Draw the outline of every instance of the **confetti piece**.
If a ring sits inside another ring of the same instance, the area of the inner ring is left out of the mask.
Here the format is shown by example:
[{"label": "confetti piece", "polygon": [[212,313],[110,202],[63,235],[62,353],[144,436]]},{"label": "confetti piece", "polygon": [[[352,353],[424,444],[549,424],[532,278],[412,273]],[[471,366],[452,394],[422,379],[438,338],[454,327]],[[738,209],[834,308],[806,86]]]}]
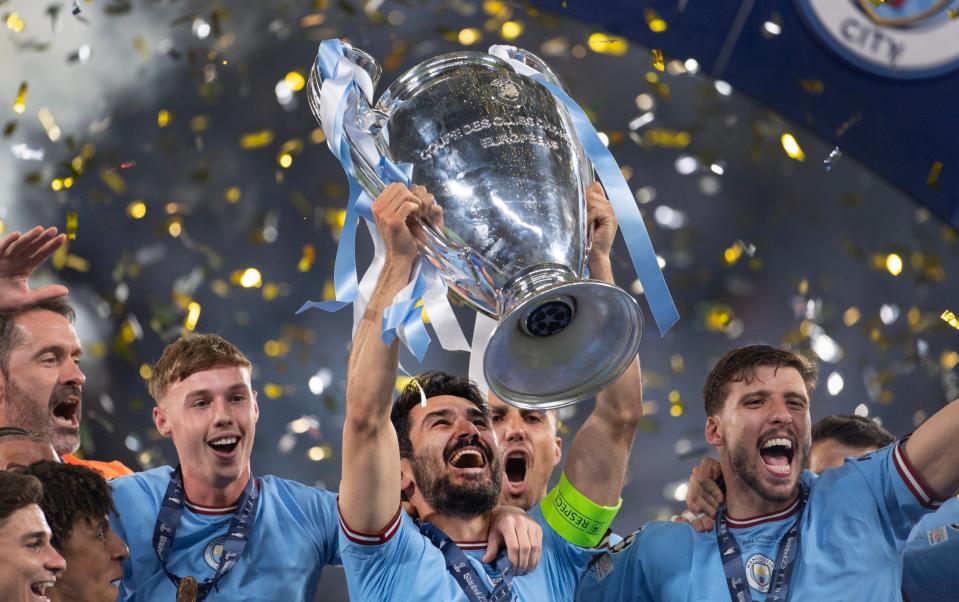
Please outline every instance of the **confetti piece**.
[{"label": "confetti piece", "polygon": [[26,106],[26,98],[28,90],[28,83],[24,81],[20,84],[13,106],[14,112],[21,114],[25,112]]},{"label": "confetti piece", "polygon": [[790,133],[787,132],[782,134],[781,141],[782,146],[788,157],[798,161],[805,161],[805,153],[794,136]]},{"label": "confetti piece", "polygon": [[7,14],[5,21],[7,28],[16,33],[21,33],[24,29],[25,23],[21,16],[16,12]]},{"label": "confetti piece", "polygon": [[261,148],[267,146],[273,142],[274,136],[272,130],[267,129],[256,132],[247,133],[243,135],[240,140],[240,146],[244,149],[249,150]]},{"label": "confetti piece", "polygon": [[926,181],[928,187],[937,187],[939,177],[943,167],[943,163],[940,161],[936,161],[932,165]]},{"label": "confetti piece", "polygon": [[77,231],[78,223],[78,214],[72,211],[67,213],[66,218],[66,234],[68,240],[75,240]]},{"label": "confetti piece", "polygon": [[315,247],[311,244],[304,244],[302,250],[302,256],[297,265],[298,272],[306,272],[310,270],[315,260],[316,254]]},{"label": "confetti piece", "polygon": [[615,56],[624,56],[628,50],[628,43],[624,38],[597,32],[590,35],[587,42],[588,46],[593,52]]},{"label": "confetti piece", "polygon": [[16,144],[11,147],[11,151],[15,158],[27,161],[42,161],[44,158],[44,148],[33,149],[22,143],[20,144]]},{"label": "confetti piece", "polygon": [[665,63],[663,54],[662,50],[653,48],[651,51],[652,61],[652,65],[655,70],[662,72],[665,70]]},{"label": "confetti piece", "polygon": [[126,183],[122,176],[114,169],[102,169],[99,173],[101,180],[116,194],[123,194],[126,190]]},{"label": "confetti piece", "polygon": [[201,312],[201,308],[200,304],[192,300],[188,305],[187,311],[187,315],[184,322],[184,328],[189,331],[193,331],[196,327]]},{"label": "confetti piece", "polygon": [[137,200],[132,202],[127,206],[126,211],[127,215],[132,218],[138,220],[144,218],[147,212],[147,205],[141,200]]},{"label": "confetti piece", "polygon": [[460,30],[457,36],[459,43],[465,46],[473,45],[482,39],[482,33],[476,28],[465,28]]},{"label": "confetti piece", "polygon": [[659,17],[655,10],[651,8],[646,8],[644,12],[645,21],[650,30],[655,33],[659,33],[667,30],[667,25],[666,21]]},{"label": "confetti piece", "polygon": [[74,16],[79,15],[82,13],[79,3],[79,0],[73,0],[72,9],[72,13]]},{"label": "confetti piece", "polygon": [[59,138],[61,134],[61,130],[57,125],[52,114],[48,108],[44,107],[38,111],[38,118],[45,130],[48,137],[52,142],[56,142]]},{"label": "confetti piece", "polygon": [[948,9],[947,13],[949,18],[952,19],[958,18],[956,17],[959,16],[959,9]]},{"label": "confetti piece", "polygon": [[157,125],[162,128],[166,127],[172,119],[172,113],[169,111],[164,109],[157,112]]},{"label": "confetti piece", "polygon": [[945,310],[940,317],[944,321],[952,327],[959,330],[959,319],[953,312],[949,310]]},{"label": "confetti piece", "polygon": [[821,80],[815,79],[803,79],[799,81],[801,86],[806,93],[813,94],[820,94],[824,92],[825,85]]},{"label": "confetti piece", "polygon": [[839,147],[835,147],[828,155],[824,162],[824,168],[826,173],[829,173],[834,166],[842,156],[842,152],[840,151]]}]

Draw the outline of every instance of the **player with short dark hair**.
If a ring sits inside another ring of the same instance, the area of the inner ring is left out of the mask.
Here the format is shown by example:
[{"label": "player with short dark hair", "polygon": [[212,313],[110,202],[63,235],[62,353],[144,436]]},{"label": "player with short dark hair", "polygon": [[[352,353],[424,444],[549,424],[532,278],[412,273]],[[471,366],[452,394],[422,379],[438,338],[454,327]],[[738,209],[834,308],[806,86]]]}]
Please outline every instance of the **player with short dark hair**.
[{"label": "player with short dark hair", "polygon": [[51,444],[34,432],[17,427],[0,427],[0,470],[15,470],[24,468],[35,462],[43,460],[59,461],[59,457],[53,448]]},{"label": "player with short dark hair", "polygon": [[37,478],[43,484],[43,495],[40,504],[51,530],[51,542],[67,562],[66,569],[48,595],[52,602],[114,602],[118,595],[118,584],[123,575],[122,564],[129,554],[125,544],[111,529],[109,515],[114,511],[109,487],[101,474],[85,467],[46,461],[31,464],[23,473]]}]

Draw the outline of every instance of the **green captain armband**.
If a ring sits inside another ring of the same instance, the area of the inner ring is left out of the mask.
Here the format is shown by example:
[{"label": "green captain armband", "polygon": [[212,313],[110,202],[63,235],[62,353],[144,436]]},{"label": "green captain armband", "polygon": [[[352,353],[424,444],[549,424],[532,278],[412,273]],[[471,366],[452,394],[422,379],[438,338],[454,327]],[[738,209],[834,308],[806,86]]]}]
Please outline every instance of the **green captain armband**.
[{"label": "green captain armband", "polygon": [[558,485],[545,496],[540,505],[545,520],[562,538],[575,545],[588,548],[597,546],[601,542],[622,504],[622,499],[613,507],[602,506],[592,501],[573,487],[563,473]]}]

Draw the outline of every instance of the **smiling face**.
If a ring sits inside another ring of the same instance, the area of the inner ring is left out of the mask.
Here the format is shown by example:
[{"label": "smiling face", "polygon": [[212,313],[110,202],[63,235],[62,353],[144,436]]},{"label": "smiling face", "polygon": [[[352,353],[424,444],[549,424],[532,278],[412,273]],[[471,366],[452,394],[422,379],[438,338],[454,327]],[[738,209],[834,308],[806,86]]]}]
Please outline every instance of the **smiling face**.
[{"label": "smiling face", "polygon": [[728,466],[733,474],[733,479],[727,479],[727,485],[735,483],[737,478],[749,488],[759,499],[776,504],[790,501],[797,493],[800,476],[808,458],[811,442],[808,392],[802,377],[794,367],[757,366],[753,378],[734,381],[729,384],[728,393],[718,414],[708,417],[706,429],[707,441],[718,448],[725,474]]},{"label": "smiling face", "polygon": [[250,473],[250,458],[259,412],[255,393],[252,389],[250,370],[243,366],[226,365],[199,371],[169,386],[154,409],[154,419],[159,432],[173,441],[181,464],[187,494],[195,503],[204,504],[204,499],[221,497],[218,492],[225,494],[228,503],[232,503],[241,493]]},{"label": "smiling face", "polygon": [[0,405],[0,424],[19,427],[33,431],[52,444],[59,454],[74,453],[80,445],[79,426],[81,414],[81,391],[86,378],[78,366],[82,350],[80,342],[70,321],[62,315],[48,310],[35,310],[23,314],[16,319],[18,343],[10,352],[5,370],[0,373],[2,377],[2,399]]},{"label": "smiling face", "polygon": [[451,395],[440,395],[428,399],[427,407],[415,406],[409,412],[410,435],[413,451],[412,458],[402,459],[404,490],[414,489],[434,511],[444,514],[466,517],[478,516],[487,512],[495,506],[500,493],[502,468],[495,434],[492,429],[489,415],[471,401]]},{"label": "smiling face", "polygon": [[493,426],[499,442],[503,466],[503,484],[499,502],[528,510],[533,507],[545,496],[550,476],[561,458],[561,439],[556,435],[557,419],[556,413],[520,409],[505,403],[490,393],[489,400]]},{"label": "smiling face", "polygon": [[114,602],[119,594],[118,584],[123,575],[122,563],[128,557],[128,549],[124,542],[112,531],[108,518],[104,516],[94,520],[85,517],[77,521],[60,550],[67,563],[67,568],[52,590],[51,596],[62,602]]},{"label": "smiling face", "polygon": [[15,602],[48,602],[47,591],[64,571],[65,565],[64,558],[50,545],[50,531],[40,507],[34,503],[15,511],[0,523],[0,550],[3,550],[4,560],[0,564],[0,600]]}]

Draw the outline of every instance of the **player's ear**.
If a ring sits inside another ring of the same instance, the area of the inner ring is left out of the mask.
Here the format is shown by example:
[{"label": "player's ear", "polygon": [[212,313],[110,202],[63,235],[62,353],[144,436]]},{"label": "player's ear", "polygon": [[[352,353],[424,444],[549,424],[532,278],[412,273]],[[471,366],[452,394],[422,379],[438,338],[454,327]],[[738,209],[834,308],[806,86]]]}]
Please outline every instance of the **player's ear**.
[{"label": "player's ear", "polygon": [[719,446],[724,444],[723,432],[720,417],[717,415],[712,415],[707,418],[705,429],[705,438],[708,444],[712,446]]},{"label": "player's ear", "polygon": [[159,433],[163,436],[169,438],[172,436],[172,430],[165,412],[159,403],[154,406],[152,415],[153,415],[154,422]]},{"label": "player's ear", "polygon": [[415,490],[415,482],[413,478],[413,473],[411,463],[405,458],[401,458],[401,497],[403,501],[410,501]]}]

